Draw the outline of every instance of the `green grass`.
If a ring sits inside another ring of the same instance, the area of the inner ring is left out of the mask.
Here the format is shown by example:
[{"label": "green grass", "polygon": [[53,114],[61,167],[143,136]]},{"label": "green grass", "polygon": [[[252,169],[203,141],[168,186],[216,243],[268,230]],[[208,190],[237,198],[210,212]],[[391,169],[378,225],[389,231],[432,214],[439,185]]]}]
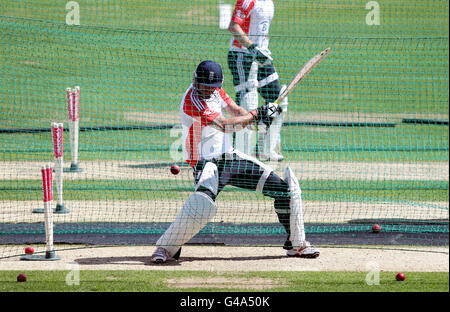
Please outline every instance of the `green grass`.
[{"label": "green grass", "polygon": [[[381,161],[390,162],[413,161],[447,161],[449,153],[448,149],[449,143],[448,126],[442,125],[422,125],[396,124],[395,127],[348,127],[292,126],[284,127],[282,133],[282,147],[286,155],[286,159],[291,161],[306,160],[355,161]],[[86,131],[80,132],[80,144],[79,148],[80,160],[123,160],[148,162],[161,161],[170,161],[171,157],[170,150],[180,150],[181,133],[169,130],[162,130],[94,131]],[[50,132],[39,132],[37,133],[0,133],[0,142],[4,142],[0,148],[0,160],[22,160],[26,161],[49,160],[52,156],[51,136]],[[69,134],[66,130],[64,134],[65,142],[65,160],[70,162]],[[300,145],[298,139],[302,138]]]},{"label": "green grass", "polygon": [[[449,152],[448,125],[404,124],[402,118],[419,118],[449,121],[449,84],[448,1],[434,0],[389,0],[382,3],[381,26],[367,26],[364,19],[368,11],[360,1],[352,0],[295,1],[276,1],[276,14],[270,30],[270,47],[281,83],[287,84],[306,61],[327,47],[331,47],[332,53],[305,78],[289,96],[288,119],[293,122],[308,116],[311,122],[327,120],[346,122],[356,119],[374,123],[394,123],[395,127],[358,127],[290,126],[282,129],[282,149],[287,161],[331,161],[399,163],[448,162]],[[80,127],[125,126],[143,126],[172,123],[163,116],[178,113],[180,100],[192,80],[192,72],[201,60],[214,59],[224,66],[224,89],[234,97],[231,74],[226,65],[230,36],[227,30],[219,30],[217,1],[199,0],[190,3],[180,0],[93,1],[78,0],[81,12],[81,26],[65,25],[66,10],[63,2],[50,0],[2,0],[0,22],[0,129],[49,128],[52,121],[67,123],[65,89],[77,85],[81,87]],[[335,181],[301,181],[305,200],[330,201],[405,201],[414,203],[424,201],[448,201],[448,181],[391,181],[388,177],[381,181],[339,181],[338,175]],[[79,154],[81,163],[88,160],[111,161],[126,160],[145,164],[157,161],[171,161],[170,149],[180,137],[167,130],[134,130],[130,131],[80,131]],[[65,181],[64,200],[133,200],[162,198],[185,199],[191,191],[192,185],[162,181],[78,181]],[[4,133],[0,132],[0,161],[53,161],[50,133]],[[0,183],[0,200],[41,200],[42,193],[39,181],[6,180]],[[221,193],[221,198],[260,200],[259,195],[248,197],[248,193],[237,192]],[[65,131],[65,162],[70,161],[69,134]],[[157,120],[151,113],[160,113]]]},{"label": "green grass", "polygon": [[[66,7],[54,1],[44,0],[5,1],[0,14],[1,33],[0,38],[0,82],[0,128],[36,128],[49,127],[51,121],[66,121],[65,88],[77,84],[82,89],[80,127],[140,125],[148,126],[151,122],[144,119],[128,118],[155,112],[177,115],[180,98],[191,81],[193,68],[201,59],[214,58],[225,67],[225,90],[235,96],[226,60],[230,35],[227,31],[218,29],[218,10],[215,2],[203,0],[188,4],[184,1],[115,1],[114,5],[107,2],[79,1],[82,15],[80,26],[66,26],[65,21]],[[367,11],[358,1],[285,1],[276,4],[276,15],[271,28],[271,48],[282,83],[287,83],[308,59],[330,45],[333,52],[289,96],[289,113],[300,116],[307,111],[322,114],[369,114],[371,123],[413,116],[448,120],[448,2],[431,0],[409,1],[388,1],[383,3],[382,24],[375,27],[364,24]],[[285,127],[282,134],[283,148],[288,160],[412,161],[448,161],[448,126],[396,124],[394,128],[340,127]],[[169,130],[136,131],[93,131],[80,133],[80,160],[170,160],[169,147],[180,137],[171,137]],[[48,160],[51,154],[49,133],[29,134],[0,134],[0,160]],[[66,161],[70,153],[66,142]]]},{"label": "green grass", "polygon": [[[49,291],[64,292],[196,292],[238,291],[279,292],[449,292],[449,272],[405,272],[406,280],[402,282],[396,281],[395,276],[397,272],[380,272],[379,279],[379,285],[368,285],[366,281],[367,272],[264,272],[240,273],[217,273],[192,271],[97,271],[79,271],[80,285],[66,285],[66,277],[69,271],[0,271],[0,292],[45,292]],[[203,280],[207,281],[217,277],[224,278],[228,281],[239,280],[235,284],[242,285],[243,280],[251,281],[255,279],[264,279],[267,289],[252,288],[252,283],[248,283],[247,289],[236,288],[231,281],[226,288],[202,286],[198,281]],[[182,278],[195,278],[194,286],[186,288],[177,286],[176,280],[180,281],[179,285],[183,285]],[[24,283],[17,283],[16,276],[20,273],[25,273],[29,279]]]},{"label": "green grass", "polygon": [[[387,201],[436,201],[447,202],[449,198],[448,181],[386,181],[318,180],[307,180],[302,182],[303,199],[311,201]],[[65,180],[64,185],[64,200],[141,200],[162,199],[185,200],[193,190],[192,181],[154,180],[93,180]],[[9,180],[0,182],[0,200],[36,200],[42,196],[42,182],[38,180]],[[265,197],[261,194],[250,193],[234,187],[228,186],[220,195],[220,200],[244,201],[253,200],[262,201]]]},{"label": "green grass", "polygon": [[[186,88],[191,81],[193,68],[201,59],[214,58],[225,67],[230,35],[227,31],[218,29],[218,11],[216,2],[203,0],[188,4],[184,1],[138,1],[116,1],[114,5],[104,2],[78,1],[82,10],[81,26],[65,26],[65,7],[57,2],[46,0],[32,1],[8,1],[2,6],[0,43],[4,43],[0,57],[2,88],[0,95],[0,125],[11,127],[30,127],[47,126],[51,119],[65,119],[64,89],[75,84],[81,85],[82,95],[81,125],[106,125],[138,122],[123,119],[127,112],[175,112]],[[290,96],[290,112],[325,112],[401,114],[427,114],[448,115],[448,2],[432,0],[408,1],[388,1],[383,3],[383,23],[378,27],[365,25],[365,16],[368,11],[357,1],[326,0],[318,3],[314,1],[284,1],[276,4],[276,16],[271,27],[271,48],[282,83],[287,83],[308,59],[328,46],[332,47],[332,54],[306,78]],[[234,96],[229,70],[225,69],[225,89]]]}]

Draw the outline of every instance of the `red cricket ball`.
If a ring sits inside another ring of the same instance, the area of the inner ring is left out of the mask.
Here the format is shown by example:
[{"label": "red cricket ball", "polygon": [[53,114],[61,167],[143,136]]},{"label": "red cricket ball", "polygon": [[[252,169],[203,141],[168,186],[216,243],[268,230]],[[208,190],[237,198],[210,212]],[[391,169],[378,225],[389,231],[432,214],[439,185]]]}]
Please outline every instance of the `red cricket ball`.
[{"label": "red cricket ball", "polygon": [[29,246],[25,248],[25,254],[30,255],[32,255],[34,253],[34,249],[31,247]]},{"label": "red cricket ball", "polygon": [[181,169],[180,168],[178,165],[172,165],[170,170],[172,174],[173,174],[175,175],[179,173]]},{"label": "red cricket ball", "polygon": [[24,274],[22,273],[18,275],[17,278],[17,282],[26,282],[27,280],[27,276]]},{"label": "red cricket ball", "polygon": [[404,281],[406,277],[405,278],[405,274],[401,273],[398,273],[396,276],[396,280],[399,281]]},{"label": "red cricket ball", "polygon": [[381,231],[381,229],[380,225],[376,224],[375,223],[372,227],[372,232],[377,233]]}]

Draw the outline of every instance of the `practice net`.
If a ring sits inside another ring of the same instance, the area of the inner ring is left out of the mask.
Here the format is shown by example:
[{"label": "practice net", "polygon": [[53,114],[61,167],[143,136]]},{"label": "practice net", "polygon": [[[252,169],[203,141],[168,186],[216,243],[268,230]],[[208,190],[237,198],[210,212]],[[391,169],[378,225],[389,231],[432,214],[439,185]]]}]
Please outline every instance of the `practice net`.
[{"label": "practice net", "polygon": [[[6,1],[0,4],[0,242],[3,247],[0,258],[22,254],[24,245],[33,243],[37,252],[44,251],[46,242],[41,167],[50,162],[54,167],[53,233],[56,249],[65,244],[108,245],[153,245],[175,218],[194,189],[193,169],[183,160],[179,102],[192,81],[194,70],[199,62],[210,58],[223,66],[225,91],[236,101],[236,95],[227,61],[231,35],[227,28],[234,1],[112,1]],[[279,152],[285,157],[282,161],[263,160],[259,151],[263,142],[256,140],[252,153],[282,178],[286,165],[294,171],[301,187],[306,236],[314,245],[448,245],[449,69],[448,2],[439,0],[364,2],[352,0],[300,1],[274,1],[275,14],[270,27],[270,49],[281,84],[287,84],[310,58],[330,46],[332,52],[288,95],[289,103],[281,131]],[[217,213],[188,243],[239,245],[283,245],[287,235],[274,210],[274,200],[260,193],[228,185],[216,198]],[[57,168],[60,160],[55,157],[52,136],[52,122],[63,123],[63,174]],[[70,105],[79,105],[78,119],[67,112]],[[169,169],[175,164],[182,168],[175,176]],[[381,225],[378,233],[371,231],[374,224]],[[265,104],[260,95],[258,105]]]}]

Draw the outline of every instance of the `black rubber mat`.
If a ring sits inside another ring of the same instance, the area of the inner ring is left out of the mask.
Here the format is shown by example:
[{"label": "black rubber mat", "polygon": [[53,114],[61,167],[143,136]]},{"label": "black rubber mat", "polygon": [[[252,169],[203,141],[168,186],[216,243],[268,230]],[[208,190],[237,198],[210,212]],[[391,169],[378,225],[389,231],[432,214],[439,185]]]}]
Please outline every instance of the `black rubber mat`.
[{"label": "black rubber mat", "polygon": [[[410,245],[433,246],[447,246],[449,241],[449,222],[427,221],[407,222],[403,220],[377,220],[382,230],[377,233],[372,232],[373,220],[355,220],[354,222],[344,223],[331,223],[305,224],[307,239],[316,245]],[[54,225],[54,243],[105,245],[154,245],[171,223],[119,223],[93,222],[91,223],[59,223]],[[287,237],[284,229],[279,223],[253,223],[245,224],[223,223],[210,223],[199,233],[190,240],[188,244],[213,244],[242,246],[243,245],[282,245]],[[0,227],[0,244],[20,244],[45,243],[45,230],[44,223],[2,223]]]}]

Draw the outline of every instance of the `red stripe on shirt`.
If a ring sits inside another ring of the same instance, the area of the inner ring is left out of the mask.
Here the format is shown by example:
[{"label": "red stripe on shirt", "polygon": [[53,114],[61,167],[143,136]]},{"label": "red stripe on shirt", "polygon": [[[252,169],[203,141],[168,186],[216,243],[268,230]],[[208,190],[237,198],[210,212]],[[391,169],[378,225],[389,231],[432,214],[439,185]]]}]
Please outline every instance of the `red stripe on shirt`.
[{"label": "red stripe on shirt", "polygon": [[[243,31],[248,35],[250,24],[250,17],[249,15],[255,4],[255,1],[253,0],[249,2],[247,7],[243,7],[245,0],[238,0],[236,3],[231,19],[234,22],[240,25]],[[238,48],[242,48],[242,47],[237,40],[233,40],[233,45],[237,46]]]},{"label": "red stripe on shirt", "polygon": [[202,125],[207,126],[212,123],[212,122],[221,113],[213,111],[207,106],[206,102],[196,97],[194,93],[192,88],[185,97],[185,101],[183,107],[183,112],[192,117],[199,117]]},{"label": "red stripe on shirt", "polygon": [[188,136],[185,143],[186,150],[188,151],[188,157],[186,161],[191,167],[195,167],[195,166],[200,158],[200,153],[199,155],[198,147],[201,143],[201,132],[202,128],[201,124],[198,120],[194,120],[194,121],[190,128],[189,129]]}]

